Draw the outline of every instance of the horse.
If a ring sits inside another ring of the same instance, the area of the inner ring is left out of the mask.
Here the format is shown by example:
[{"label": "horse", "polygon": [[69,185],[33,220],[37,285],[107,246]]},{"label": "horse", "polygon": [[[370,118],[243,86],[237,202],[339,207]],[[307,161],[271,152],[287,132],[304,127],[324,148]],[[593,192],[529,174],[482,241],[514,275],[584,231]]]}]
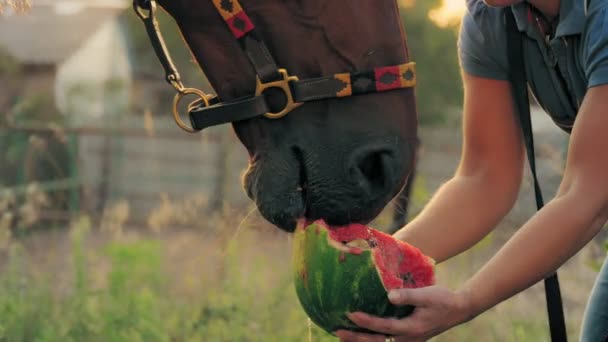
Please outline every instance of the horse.
[{"label": "horse", "polygon": [[[414,86],[416,82],[415,65],[410,58],[397,0],[144,0],[134,0],[134,9],[143,21],[166,74],[167,80],[178,91],[174,100],[174,116],[178,125],[193,134],[213,125],[230,123],[249,156],[249,164],[242,178],[244,189],[265,219],[284,231],[293,231],[300,220],[313,221],[321,218],[331,225],[366,224],[378,216],[383,209],[404,187],[413,168],[417,144],[417,115]],[[155,16],[156,3],[174,19],[185,41],[216,93],[211,95],[184,86],[164,44]],[[182,97],[192,93],[198,98],[187,107],[190,124],[184,123],[177,107]]]}]

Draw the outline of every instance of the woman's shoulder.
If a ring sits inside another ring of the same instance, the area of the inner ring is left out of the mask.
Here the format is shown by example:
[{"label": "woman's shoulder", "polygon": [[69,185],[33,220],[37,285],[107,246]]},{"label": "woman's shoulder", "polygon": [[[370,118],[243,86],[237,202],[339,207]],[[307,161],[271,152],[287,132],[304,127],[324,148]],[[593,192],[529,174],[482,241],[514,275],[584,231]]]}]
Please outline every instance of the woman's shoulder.
[{"label": "woman's shoulder", "polygon": [[491,30],[493,33],[498,34],[505,32],[505,27],[503,17],[504,10],[510,10],[510,8],[505,9],[503,8],[492,7],[487,5],[481,0],[466,0],[466,9],[463,20],[463,25],[472,25],[483,31]]},{"label": "woman's shoulder", "polygon": [[461,26],[458,45],[461,62],[462,67],[468,72],[478,76],[496,79],[505,79],[509,76],[507,72],[508,68],[506,40],[506,31],[503,13],[504,9],[487,6],[482,0],[466,0],[467,9],[464,15]]}]

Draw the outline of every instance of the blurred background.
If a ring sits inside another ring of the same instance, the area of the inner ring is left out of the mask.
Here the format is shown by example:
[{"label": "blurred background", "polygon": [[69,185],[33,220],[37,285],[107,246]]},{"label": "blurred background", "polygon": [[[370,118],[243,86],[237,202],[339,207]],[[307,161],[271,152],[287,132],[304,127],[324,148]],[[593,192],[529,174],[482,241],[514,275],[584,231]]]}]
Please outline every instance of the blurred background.
[{"label": "blurred background", "polygon": [[[170,116],[173,89],[168,85],[142,25],[131,9],[131,1],[117,0],[0,0],[0,341],[322,341],[335,339],[310,325],[294,294],[290,268],[290,236],[264,222],[241,189],[240,174],[247,163],[247,155],[229,127],[212,128],[194,136],[177,129]],[[456,47],[459,20],[464,10],[464,0],[399,0],[411,55],[417,63],[419,84],[417,88],[421,145],[418,170],[410,200],[409,217],[416,215],[432,194],[455,171],[460,153],[461,88]],[[537,285],[467,324],[434,339],[438,341],[548,341],[543,288]],[[438,282],[455,289],[477,270],[535,210],[529,177],[524,184],[517,206],[492,234],[470,251],[438,266]],[[605,254],[603,233],[563,267],[561,275],[569,332],[577,340],[586,298]],[[533,116],[541,181],[547,197],[555,192],[561,176],[567,139],[536,107]],[[171,18],[161,12],[159,20],[169,48],[186,84],[212,92],[184,44]],[[387,231],[399,205],[391,203],[372,225]]]}]

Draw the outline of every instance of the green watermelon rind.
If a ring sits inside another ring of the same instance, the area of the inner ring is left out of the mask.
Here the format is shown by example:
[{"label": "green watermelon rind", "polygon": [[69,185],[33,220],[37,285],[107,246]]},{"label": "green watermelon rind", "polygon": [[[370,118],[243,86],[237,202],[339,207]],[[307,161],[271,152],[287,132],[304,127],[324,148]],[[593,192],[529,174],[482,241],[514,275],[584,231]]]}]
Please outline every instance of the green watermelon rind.
[{"label": "green watermelon rind", "polygon": [[[391,317],[402,318],[412,313],[414,306],[396,306],[389,302],[386,290],[382,282],[377,269],[373,262],[371,250],[364,250],[359,254],[348,254],[329,244],[329,238],[327,228],[314,224],[305,228],[299,227],[294,234],[293,249],[294,281],[296,293],[305,312],[314,323],[328,332],[332,333],[340,329],[363,332],[370,332],[358,326],[347,318],[346,313],[358,311],[381,317]],[[323,291],[314,291],[314,289],[327,287],[334,286]],[[325,274],[331,274],[331,278],[327,279],[323,278]],[[306,250],[314,250],[314,253],[306,253]],[[350,288],[342,284],[353,284]],[[327,269],[334,272],[324,272],[323,269]],[[311,286],[314,282],[318,282],[317,286]],[[343,292],[350,289],[348,293]]]}]

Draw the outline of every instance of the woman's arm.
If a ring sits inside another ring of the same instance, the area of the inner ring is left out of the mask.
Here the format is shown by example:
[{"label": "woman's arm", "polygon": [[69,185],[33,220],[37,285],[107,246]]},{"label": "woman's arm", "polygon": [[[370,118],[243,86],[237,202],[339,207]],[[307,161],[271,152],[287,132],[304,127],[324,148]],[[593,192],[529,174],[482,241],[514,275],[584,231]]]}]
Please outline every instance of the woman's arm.
[{"label": "woman's arm", "polygon": [[572,134],[564,176],[557,196],[519,230],[499,252],[473,277],[464,286],[463,292],[470,294],[472,315],[477,314],[524,289],[551,273],[583,247],[599,230],[608,219],[608,85],[590,89],[578,114]]},{"label": "woman's arm", "polygon": [[[565,173],[557,196],[527,222],[501,249],[498,253],[456,293],[438,286],[416,289],[404,289],[391,292],[389,297],[393,303],[401,305],[411,304],[417,306],[413,315],[401,320],[380,318],[358,313],[350,316],[353,321],[361,326],[377,332],[398,336],[397,341],[425,340],[470,319],[533,284],[552,272],[578,251],[595,235],[608,218],[608,85],[589,89],[580,110],[572,133]],[[360,340],[362,335],[341,331],[338,335],[342,338],[351,341]]]},{"label": "woman's arm", "polygon": [[488,234],[513,206],[518,194],[522,176],[524,154],[519,125],[515,114],[509,82],[479,78],[465,73],[463,77],[465,91],[463,133],[463,150],[460,164],[453,178],[443,185],[420,214],[404,228],[397,232],[395,236],[419,248],[438,262],[445,260],[469,248]]}]

